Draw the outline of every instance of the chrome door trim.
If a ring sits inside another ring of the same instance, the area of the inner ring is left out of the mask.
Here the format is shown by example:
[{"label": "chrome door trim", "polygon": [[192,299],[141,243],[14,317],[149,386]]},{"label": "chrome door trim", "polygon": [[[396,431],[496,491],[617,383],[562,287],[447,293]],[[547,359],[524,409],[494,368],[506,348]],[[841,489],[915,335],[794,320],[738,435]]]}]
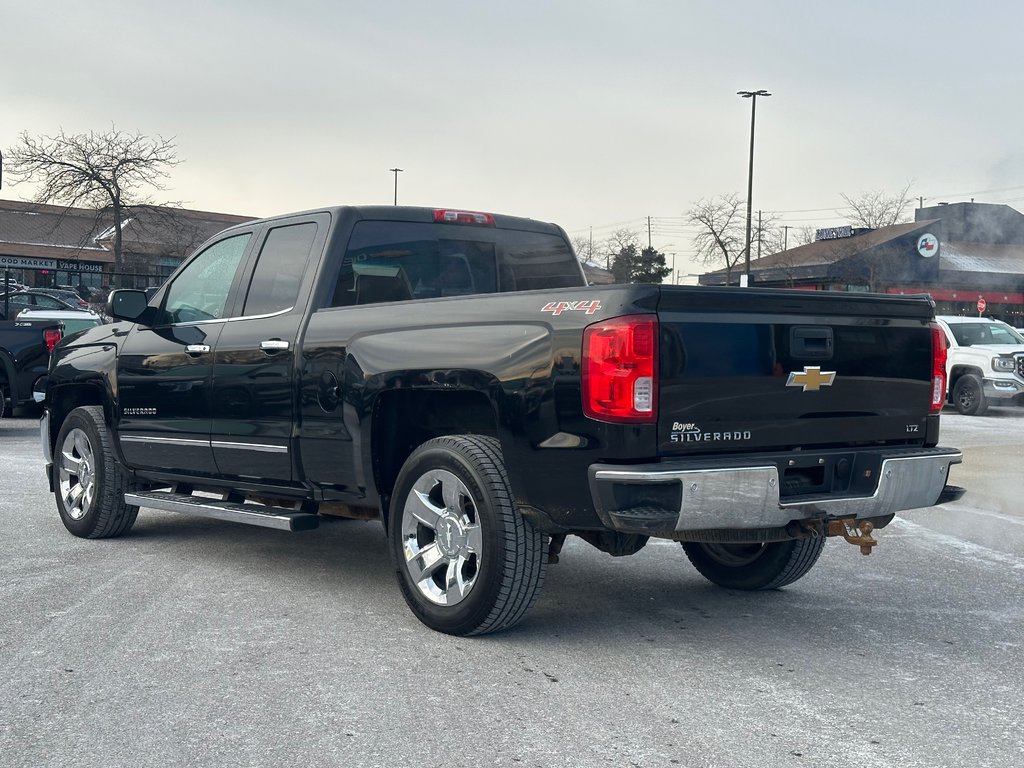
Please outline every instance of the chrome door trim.
[{"label": "chrome door trim", "polygon": [[212,448],[233,449],[245,450],[268,453],[288,453],[288,447],[268,444],[262,444],[246,443],[230,441],[211,441]]},{"label": "chrome door trim", "polygon": [[122,442],[139,443],[157,443],[173,445],[190,446],[198,445],[208,447],[211,445],[209,440],[181,438],[155,437],[136,435],[120,435],[118,439]]}]

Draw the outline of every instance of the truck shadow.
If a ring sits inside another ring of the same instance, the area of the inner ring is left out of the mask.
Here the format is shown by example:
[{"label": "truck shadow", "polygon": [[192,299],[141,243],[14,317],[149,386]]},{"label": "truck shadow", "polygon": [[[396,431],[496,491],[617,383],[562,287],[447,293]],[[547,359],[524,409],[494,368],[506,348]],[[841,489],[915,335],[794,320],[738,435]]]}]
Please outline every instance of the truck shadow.
[{"label": "truck shadow", "polygon": [[[568,638],[577,646],[636,648],[638,643],[708,646],[728,637],[740,638],[756,647],[766,636],[799,638],[800,645],[814,641],[835,643],[835,622],[856,624],[876,618],[861,613],[855,601],[836,602],[835,587],[817,577],[825,559],[806,579],[781,591],[750,593],[727,590],[711,585],[692,569],[680,547],[654,546],[634,557],[615,559],[571,539],[560,563],[549,566],[547,581],[538,603],[519,627],[487,638],[530,645]],[[415,620],[400,594],[382,527],[377,522],[326,520],[318,530],[290,535],[226,522],[192,518],[144,510],[130,536],[124,541],[166,559],[180,553],[190,564],[229,582],[264,583],[266,591],[287,600],[301,599],[310,613],[342,600],[356,613],[395,629],[429,632]]]}]

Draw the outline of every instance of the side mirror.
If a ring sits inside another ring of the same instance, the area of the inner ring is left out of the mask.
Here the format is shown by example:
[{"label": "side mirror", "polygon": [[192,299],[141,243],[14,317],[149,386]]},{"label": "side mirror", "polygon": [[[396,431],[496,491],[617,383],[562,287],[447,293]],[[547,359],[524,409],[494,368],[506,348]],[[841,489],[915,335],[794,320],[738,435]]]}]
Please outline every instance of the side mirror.
[{"label": "side mirror", "polygon": [[138,320],[148,306],[148,301],[144,291],[131,289],[119,289],[110,292],[107,302],[107,314],[116,319],[125,320],[134,322]]}]

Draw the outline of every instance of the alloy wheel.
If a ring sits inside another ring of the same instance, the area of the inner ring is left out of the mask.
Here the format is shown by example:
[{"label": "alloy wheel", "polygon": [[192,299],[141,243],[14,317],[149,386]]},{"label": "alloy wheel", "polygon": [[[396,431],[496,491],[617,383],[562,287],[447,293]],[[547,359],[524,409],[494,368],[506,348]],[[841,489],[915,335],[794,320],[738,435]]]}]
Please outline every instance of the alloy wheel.
[{"label": "alloy wheel", "polygon": [[59,487],[67,515],[74,520],[80,520],[91,509],[96,491],[95,459],[93,448],[86,433],[82,429],[76,428],[67,433],[60,450],[59,469]]},{"label": "alloy wheel", "polygon": [[481,571],[482,535],[476,501],[467,487],[455,474],[446,470],[434,469],[426,472],[416,480],[403,505],[401,521],[402,547],[406,567],[415,586],[429,602],[442,606],[453,606],[463,601],[471,592]]}]

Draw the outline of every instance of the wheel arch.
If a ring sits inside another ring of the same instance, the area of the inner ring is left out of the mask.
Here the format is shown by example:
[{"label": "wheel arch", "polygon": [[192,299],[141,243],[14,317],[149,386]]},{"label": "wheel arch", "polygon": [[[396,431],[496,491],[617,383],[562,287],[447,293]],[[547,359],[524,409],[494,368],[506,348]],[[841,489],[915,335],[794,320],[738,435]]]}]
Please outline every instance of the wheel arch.
[{"label": "wheel arch", "polygon": [[949,374],[949,380],[947,383],[947,401],[952,403],[952,394],[958,380],[965,375],[975,375],[984,380],[984,373],[979,367],[965,364],[957,364],[952,367]]},{"label": "wheel arch", "polygon": [[[49,439],[51,451],[55,450],[55,445],[58,432],[69,414],[78,407],[85,406],[98,406],[103,409],[104,417],[107,427],[112,430],[113,420],[113,412],[111,404],[103,389],[95,384],[83,384],[58,385],[47,392],[47,406],[50,414],[49,427]],[[115,452],[120,453],[115,440],[114,445]]]},{"label": "wheel arch", "polygon": [[376,397],[371,412],[371,425],[369,447],[369,465],[372,469],[374,482],[381,502],[382,520],[387,529],[390,497],[400,470],[408,458],[418,446],[432,439],[448,435],[475,434],[498,437],[498,413],[492,400],[483,392],[471,390],[397,389],[383,392]]}]

